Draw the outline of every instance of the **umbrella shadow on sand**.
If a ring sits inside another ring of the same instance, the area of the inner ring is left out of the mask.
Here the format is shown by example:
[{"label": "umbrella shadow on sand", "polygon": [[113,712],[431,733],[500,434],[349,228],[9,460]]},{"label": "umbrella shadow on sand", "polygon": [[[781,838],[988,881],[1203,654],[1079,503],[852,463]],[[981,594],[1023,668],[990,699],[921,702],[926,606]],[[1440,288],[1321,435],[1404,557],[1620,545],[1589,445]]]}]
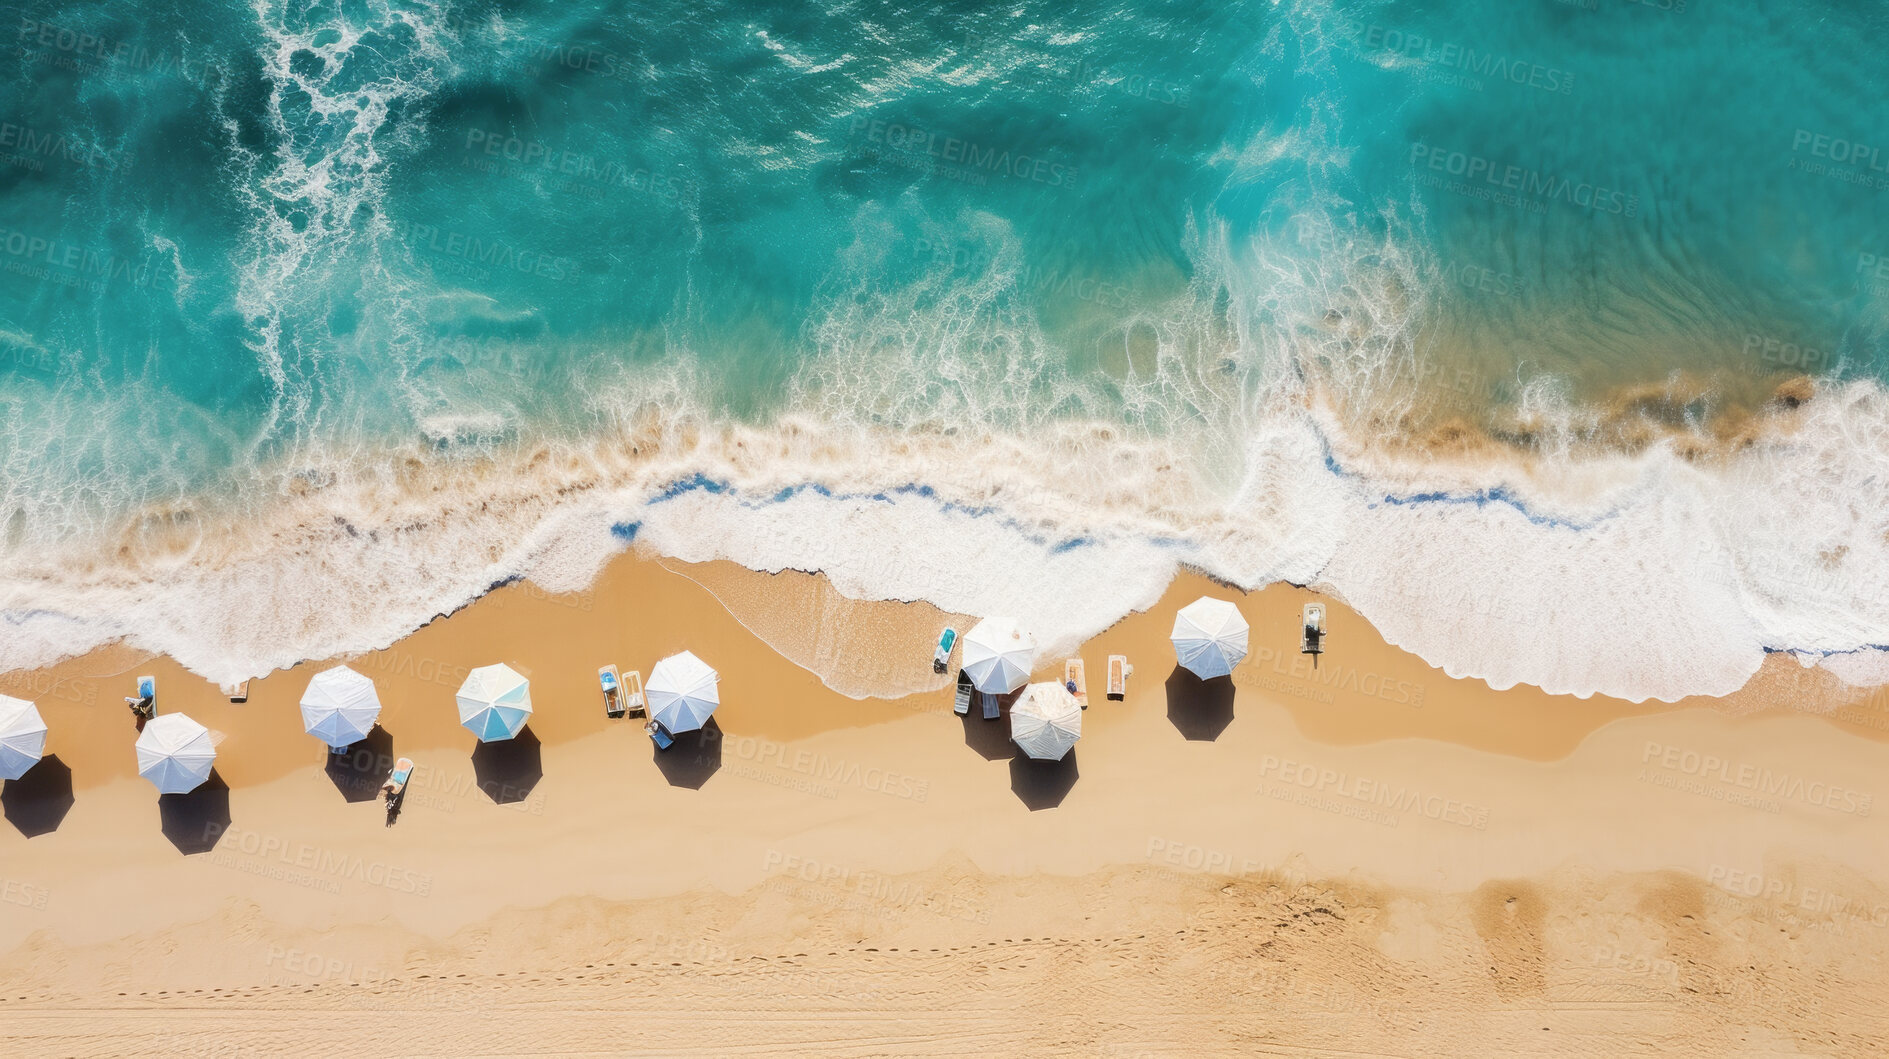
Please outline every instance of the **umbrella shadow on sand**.
[{"label": "umbrella shadow on sand", "polygon": [[48,754],[18,779],[6,781],[0,789],[0,808],[4,809],[5,818],[25,837],[30,838],[56,831],[75,802],[71,769],[55,754]]},{"label": "umbrella shadow on sand", "polygon": [[527,724],[511,739],[479,743],[471,754],[477,786],[498,804],[509,804],[524,801],[543,777],[541,741]]},{"label": "umbrella shadow on sand", "polygon": [[965,743],[987,761],[1006,760],[1018,751],[1011,739],[1011,728],[1008,717],[1009,710],[1021,696],[1022,688],[1019,691],[995,697],[999,705],[1000,714],[997,718],[985,720],[983,716],[983,702],[992,697],[981,693],[975,693],[968,713],[959,717],[963,725]]},{"label": "umbrella shadow on sand", "polygon": [[1234,720],[1235,687],[1230,676],[1203,680],[1184,667],[1177,665],[1165,683],[1168,705],[1168,719],[1187,741],[1214,741]]},{"label": "umbrella shadow on sand", "polygon": [[363,740],[352,745],[346,754],[326,753],[325,773],[348,804],[374,800],[394,765],[392,736],[377,723]]},{"label": "umbrella shadow on sand", "polygon": [[162,833],[182,853],[190,855],[208,852],[214,848],[231,823],[229,804],[229,788],[214,767],[205,782],[186,794],[161,794],[158,798]]},{"label": "umbrella shadow on sand", "polygon": [[1054,761],[1033,759],[1018,748],[1010,763],[1011,786],[1013,791],[1031,812],[1058,807],[1063,802],[1079,778],[1075,748],[1071,748],[1062,759]]},{"label": "umbrella shadow on sand", "polygon": [[668,750],[654,749],[654,763],[672,786],[698,790],[722,767],[723,735],[717,720],[711,716],[700,730],[674,735],[674,743]]}]

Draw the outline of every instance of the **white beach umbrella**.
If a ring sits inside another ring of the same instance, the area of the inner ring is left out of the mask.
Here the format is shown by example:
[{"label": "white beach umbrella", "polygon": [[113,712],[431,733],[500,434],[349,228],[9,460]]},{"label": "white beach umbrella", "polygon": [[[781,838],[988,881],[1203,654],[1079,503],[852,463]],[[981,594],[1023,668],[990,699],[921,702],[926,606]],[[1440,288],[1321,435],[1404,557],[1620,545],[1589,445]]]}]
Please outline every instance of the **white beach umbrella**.
[{"label": "white beach umbrella", "polygon": [[1171,636],[1179,663],[1203,679],[1227,676],[1248,652],[1249,626],[1235,605],[1223,600],[1203,597],[1177,612]]},{"label": "white beach umbrella", "polygon": [[658,661],[652,670],[645,691],[652,718],[673,734],[699,730],[719,705],[718,673],[691,652],[684,651]]},{"label": "white beach umbrella", "polygon": [[963,671],[969,674],[974,686],[980,691],[991,694],[1008,694],[1027,683],[1035,659],[1036,645],[1033,635],[1021,628],[1013,618],[986,618],[972,628],[963,641]]},{"label": "white beach umbrella", "polygon": [[166,714],[149,720],[136,743],[140,775],[150,780],[162,794],[189,793],[208,779],[216,754],[209,730],[184,714]]},{"label": "white beach umbrella", "polygon": [[337,666],[315,674],[300,701],[306,731],[333,747],[344,748],[365,739],[376,723],[381,707],[374,684],[371,679],[346,666]]},{"label": "white beach umbrella", "polygon": [[456,695],[460,723],[484,742],[500,741],[513,738],[523,728],[533,711],[527,679],[507,665],[497,664],[472,669]]},{"label": "white beach umbrella", "polygon": [[1082,709],[1063,684],[1049,682],[1030,684],[1011,712],[1012,740],[1031,757],[1042,760],[1061,760],[1081,736]]},{"label": "white beach umbrella", "polygon": [[47,727],[33,702],[0,694],[0,780],[18,780],[43,757]]}]

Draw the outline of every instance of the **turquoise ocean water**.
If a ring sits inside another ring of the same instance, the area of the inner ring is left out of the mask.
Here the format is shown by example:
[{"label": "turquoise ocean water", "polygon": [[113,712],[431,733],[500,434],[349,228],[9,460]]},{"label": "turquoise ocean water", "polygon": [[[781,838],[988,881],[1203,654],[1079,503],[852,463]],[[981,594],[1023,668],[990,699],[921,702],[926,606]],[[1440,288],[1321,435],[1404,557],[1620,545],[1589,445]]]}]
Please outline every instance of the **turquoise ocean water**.
[{"label": "turquoise ocean water", "polygon": [[[1,598],[21,663],[126,634],[231,674],[375,642],[578,544],[558,505],[507,477],[508,519],[382,539],[365,495],[414,504],[412,477],[553,448],[622,457],[640,423],[689,419],[692,442],[666,433],[661,467],[612,466],[585,517],[673,553],[826,569],[855,593],[1018,610],[1023,596],[871,558],[887,525],[965,538],[1018,570],[1043,546],[1100,563],[1065,579],[1081,586],[1125,565],[1147,576],[1119,592],[1076,587],[1068,637],[1138,604],[1180,562],[1250,585],[1284,577],[1337,590],[1396,639],[1455,672],[1639,697],[1736,687],[1768,651],[1795,651],[1873,680],[1885,632],[1884,309],[1889,303],[1889,15],[1874,5],[1756,0],[945,4],[321,2],[20,4],[0,64],[0,528]],[[1644,671],[1604,673],[1541,643],[1627,618],[1651,598],[1680,630]],[[688,446],[739,424],[761,436],[789,421],[853,438],[824,464],[745,462]],[[321,566],[320,602],[281,625],[223,618],[235,579],[305,586]],[[889,520],[837,552],[795,553],[793,519],[829,526],[857,509]],[[874,463],[903,438],[953,438],[952,464]],[[1150,461],[1182,485],[1100,500],[1126,464]],[[1464,584],[1528,584],[1507,608],[1464,609]],[[331,520],[307,494],[336,482],[365,483]],[[1568,612],[1488,642],[1552,599]],[[1493,445],[1434,447],[1446,421]],[[1056,459],[1006,478],[1004,459],[1053,450]],[[1091,443],[1040,443],[1057,430],[1095,430]],[[226,538],[259,524],[276,534],[236,548]],[[1790,512],[1788,523],[1737,516],[1756,507]],[[691,506],[670,525],[650,503]]]}]

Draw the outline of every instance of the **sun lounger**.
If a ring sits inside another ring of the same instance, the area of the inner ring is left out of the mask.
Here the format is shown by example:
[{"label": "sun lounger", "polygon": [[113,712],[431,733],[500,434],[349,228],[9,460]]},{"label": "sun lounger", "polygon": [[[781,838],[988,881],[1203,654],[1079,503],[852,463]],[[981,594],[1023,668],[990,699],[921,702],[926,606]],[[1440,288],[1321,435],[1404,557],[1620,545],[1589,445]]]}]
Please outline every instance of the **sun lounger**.
[{"label": "sun lounger", "polygon": [[646,709],[646,704],[640,671],[632,670],[624,677],[620,698],[625,709],[630,715],[642,716]]},{"label": "sun lounger", "polygon": [[994,720],[1000,718],[1000,696],[982,692],[977,692],[982,701],[982,716],[985,721]]},{"label": "sun lounger", "polygon": [[646,732],[655,744],[659,750],[667,750],[674,744],[674,737],[661,723],[652,719],[648,721],[645,727]]},{"label": "sun lounger", "polygon": [[391,803],[402,795],[414,768],[414,763],[408,758],[403,757],[398,759],[387,781],[382,786],[380,791]]},{"label": "sun lounger", "polygon": [[398,759],[388,779],[383,785],[380,792],[386,799],[386,827],[392,827],[399,816],[404,800],[404,790],[414,770],[414,764],[408,757]]},{"label": "sun lounger", "polygon": [[598,671],[599,679],[607,717],[614,719],[624,717],[625,709],[622,700],[619,674],[616,665],[606,665]]},{"label": "sun lounger", "polygon": [[224,684],[219,686],[220,691],[226,696],[231,703],[246,703],[248,695],[248,681],[242,681],[232,684]]},{"label": "sun lounger", "polygon": [[1303,607],[1301,652],[1313,656],[1315,669],[1317,667],[1318,657],[1324,650],[1323,642],[1326,631],[1325,608],[1322,603],[1308,603]]},{"label": "sun lounger", "polygon": [[124,697],[134,715],[147,719],[155,716],[155,677],[147,675],[137,677],[137,697]]},{"label": "sun lounger", "polygon": [[954,628],[946,627],[941,634],[935,650],[932,662],[932,666],[935,673],[943,673],[947,670],[951,654],[957,638],[957,633]]},{"label": "sun lounger", "polygon": [[959,715],[968,715],[969,710],[975,689],[970,677],[960,670],[956,686],[954,706],[954,712]]},{"label": "sun lounger", "polygon": [[1127,678],[1134,671],[1124,655],[1109,655],[1107,663],[1107,679],[1106,694],[1108,699],[1119,702],[1125,698]]},{"label": "sun lounger", "polygon": [[1082,709],[1088,709],[1089,701],[1086,688],[1086,675],[1083,661],[1079,658],[1066,659],[1064,678],[1065,686],[1076,699]]}]

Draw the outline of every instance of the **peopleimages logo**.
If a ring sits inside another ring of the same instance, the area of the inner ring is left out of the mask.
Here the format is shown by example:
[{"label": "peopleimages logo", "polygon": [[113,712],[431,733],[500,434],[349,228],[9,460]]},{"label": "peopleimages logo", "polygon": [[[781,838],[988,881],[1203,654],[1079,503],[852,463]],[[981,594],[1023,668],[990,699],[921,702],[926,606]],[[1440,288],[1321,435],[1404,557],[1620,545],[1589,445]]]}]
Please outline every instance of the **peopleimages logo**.
[{"label": "peopleimages logo", "polygon": [[1265,755],[1261,761],[1260,776],[1274,778],[1283,783],[1399,812],[1413,812],[1428,819],[1486,831],[1490,810],[1486,807],[1400,784],[1392,784],[1316,765]]},{"label": "peopleimages logo", "polygon": [[1728,760],[1715,755],[1649,741],[1643,751],[1642,764],[1654,764],[1665,770],[1702,780],[1713,781],[1762,795],[1789,800],[1848,814],[1869,816],[1873,806],[1873,795],[1819,780],[1812,780],[1786,772],[1776,772],[1766,767]]},{"label": "peopleimages logo", "polygon": [[606,187],[624,189],[648,194],[671,203],[680,201],[685,189],[684,184],[672,177],[656,173],[646,167],[631,165],[608,158],[603,159],[555,145],[526,139],[493,130],[476,128],[468,130],[465,147],[471,161],[509,164],[506,169],[492,169],[506,176],[510,167],[517,167],[517,172],[539,172]]},{"label": "peopleimages logo", "polygon": [[1373,24],[1361,36],[1364,47],[1375,51],[1393,54],[1424,63],[1558,94],[1571,94],[1575,79],[1572,72],[1434,39]]},{"label": "peopleimages logo", "polygon": [[[338,893],[331,880],[346,879],[401,893],[424,897],[430,895],[433,876],[401,867],[278,837],[213,822],[205,825],[205,837],[219,841],[212,860],[221,865],[308,885],[295,877],[329,876],[326,880],[316,879],[317,887]],[[255,860],[248,863],[234,858],[237,853]]]},{"label": "peopleimages logo", "polygon": [[489,239],[419,223],[406,223],[403,234],[410,245],[474,265],[526,274],[559,281],[571,278],[577,272],[577,262],[571,258],[551,255],[539,250],[517,247],[500,240]]},{"label": "peopleimages logo", "polygon": [[357,968],[353,962],[333,957],[324,957],[314,952],[271,945],[265,961],[266,965],[319,980],[335,979],[349,984],[366,985],[384,984],[394,977],[391,973],[372,968]]},{"label": "peopleimages logo", "polygon": [[1826,351],[1763,335],[1747,334],[1744,344],[1744,352],[1748,355],[1755,353],[1764,360],[1790,367],[1808,371],[1827,366],[1831,358]]},{"label": "peopleimages logo", "polygon": [[831,785],[854,786],[870,792],[922,802],[928,798],[929,781],[874,766],[867,766],[804,749],[792,750],[785,744],[763,738],[744,736],[723,741],[725,752],[738,758],[779,769]]},{"label": "peopleimages logo", "polygon": [[1788,168],[1812,176],[1821,177],[1856,186],[1877,190],[1889,189],[1889,160],[1878,146],[1800,129],[1795,130]]},{"label": "peopleimages logo", "polygon": [[1889,926],[1889,904],[1868,902],[1775,876],[1767,877],[1762,872],[1745,871],[1722,865],[1714,865],[1708,870],[1707,881],[1728,893],[1771,902],[1805,912],[1830,915],[1840,920],[1863,923],[1878,928]]},{"label": "peopleimages logo", "polygon": [[1313,669],[1306,656],[1298,654],[1284,654],[1271,647],[1261,646],[1235,672],[1236,683],[1245,672],[1268,666],[1274,673],[1325,690],[1353,692],[1395,704],[1421,708],[1425,695],[1424,686],[1335,663]]},{"label": "peopleimages logo", "polygon": [[46,908],[50,891],[46,888],[17,880],[9,879],[0,879],[0,901],[14,905],[35,910],[42,910]]},{"label": "peopleimages logo", "polygon": [[1871,172],[1889,173],[1889,159],[1885,159],[1880,148],[1873,145],[1815,133],[1800,128],[1795,130],[1792,147],[1793,153],[1804,153],[1839,164],[1856,166]]},{"label": "peopleimages logo", "polygon": [[36,699],[48,696],[88,706],[94,705],[97,700],[98,685],[96,681],[79,678],[56,678],[43,671],[17,671],[0,677],[0,690],[23,698]]},{"label": "peopleimages logo", "polygon": [[15,156],[60,159],[79,166],[117,171],[125,165],[124,153],[60,132],[52,132],[7,122],[0,124],[0,150],[19,153]]},{"label": "peopleimages logo", "polygon": [[1263,866],[1259,860],[1249,857],[1240,858],[1237,863],[1231,853],[1158,837],[1150,837],[1145,856],[1150,861],[1212,874],[1249,875],[1261,870]]},{"label": "peopleimages logo", "polygon": [[43,21],[21,19],[17,33],[21,59],[27,63],[40,63],[80,73],[87,73],[108,69],[175,77],[202,86],[214,72],[220,75],[221,67],[199,60],[193,60],[124,40],[118,40]]},{"label": "peopleimages logo", "polygon": [[763,870],[827,888],[897,912],[926,911],[948,918],[987,923],[991,913],[965,895],[929,890],[915,883],[897,882],[877,872],[838,865],[777,850],[768,850],[764,858]]},{"label": "peopleimages logo", "polygon": [[136,262],[107,251],[100,251],[55,239],[0,227],[0,256],[11,259],[0,264],[0,269],[10,273],[49,281],[95,288],[111,282],[124,282],[139,287],[152,287],[165,290],[175,289],[174,277],[168,269],[159,269],[156,257]]},{"label": "peopleimages logo", "polygon": [[1447,282],[1480,292],[1505,296],[1519,296],[1524,291],[1524,281],[1508,273],[1473,264],[1452,263],[1444,268],[1443,277]]},{"label": "peopleimages logo", "polygon": [[1029,154],[1000,149],[902,124],[864,117],[853,119],[851,131],[856,138],[862,136],[869,142],[883,145],[898,153],[923,157],[933,163],[1024,179],[1054,187],[1070,188],[1074,185],[1077,173],[1076,167]]},{"label": "peopleimages logo", "polygon": [[[533,74],[541,73],[544,66],[622,80],[635,79],[637,67],[630,60],[601,48],[577,41],[557,41],[540,38],[518,38],[507,35],[505,44],[512,53],[521,53]],[[483,18],[456,11],[446,16],[442,24],[447,31],[460,38],[478,38],[493,28]]]},{"label": "peopleimages logo", "polygon": [[[1072,297],[1077,300],[1112,308],[1127,308],[1130,302],[1129,289],[1124,286],[1032,262],[1020,266],[1015,275],[1016,288],[1038,294]],[[995,256],[979,247],[922,237],[914,240],[914,251],[932,263],[981,275],[999,262]]]},{"label": "peopleimages logo", "polygon": [[1561,202],[1594,212],[1631,217],[1637,216],[1638,196],[1583,181],[1577,181],[1516,165],[1498,163],[1479,155],[1436,147],[1420,141],[1412,144],[1410,162],[1413,166],[1459,178],[1464,190],[1473,192],[1477,190],[1504,192],[1548,202]]}]

